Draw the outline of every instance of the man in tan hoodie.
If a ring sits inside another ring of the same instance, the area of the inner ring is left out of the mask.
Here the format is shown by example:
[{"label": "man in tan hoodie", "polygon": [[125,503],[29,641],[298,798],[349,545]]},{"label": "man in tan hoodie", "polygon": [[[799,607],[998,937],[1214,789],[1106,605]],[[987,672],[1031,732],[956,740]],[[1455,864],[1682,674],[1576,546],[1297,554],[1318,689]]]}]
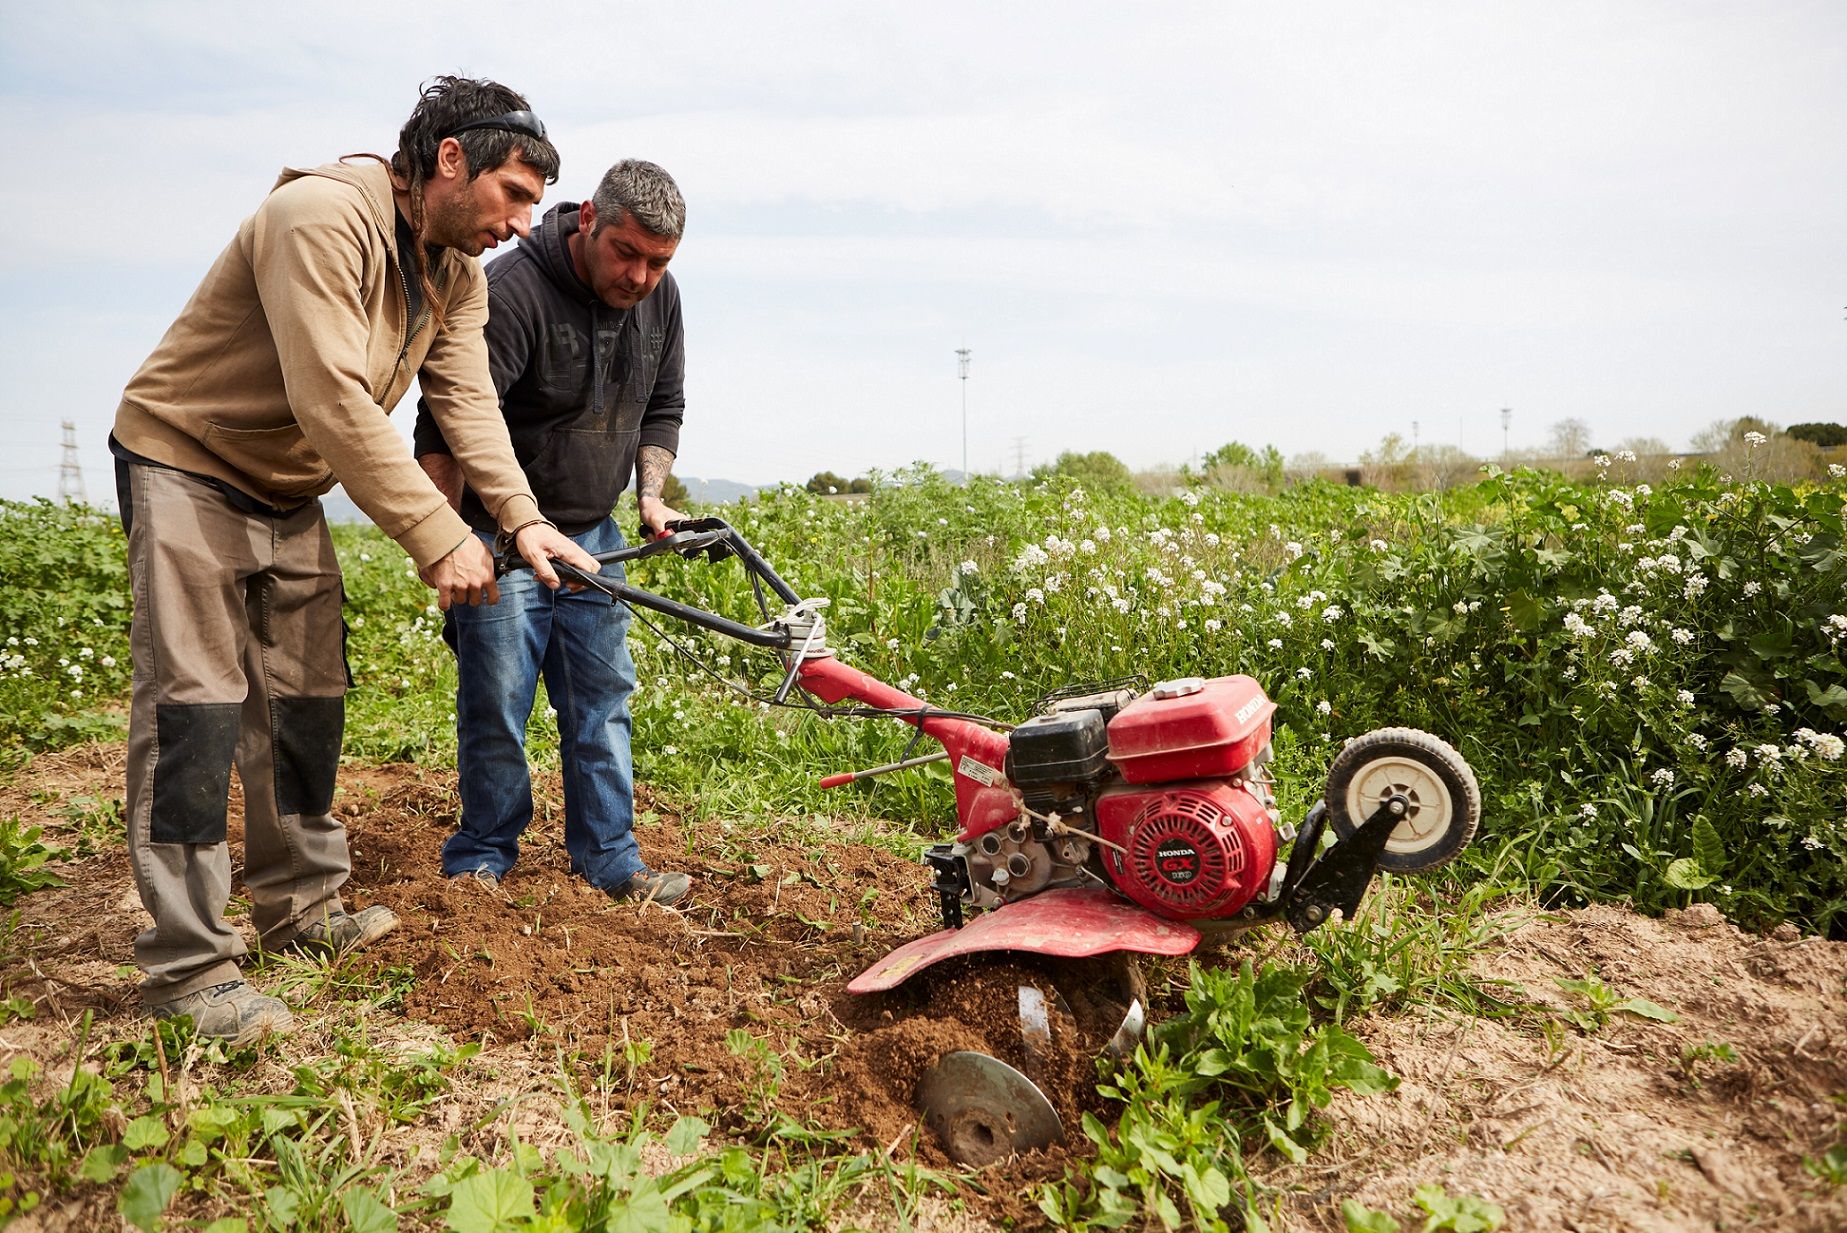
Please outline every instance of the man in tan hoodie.
[{"label": "man in tan hoodie", "polygon": [[345,830],[331,812],[348,676],[344,661],[341,578],[318,497],[336,483],[407,552],[443,607],[497,601],[492,556],[417,465],[387,416],[416,377],[468,481],[545,585],[558,586],[552,557],[594,571],[597,563],[542,517],[509,443],[485,352],[486,283],[474,256],[528,230],[533,206],[557,177],[558,156],[523,97],[497,83],[441,76],[426,87],[390,161],[365,155],[306,170],[288,170],[238,232],[125,391],[112,436],[135,606],[131,640],[134,664],[126,795],[130,857],[142,900],[155,922],[135,940],[144,1004],[156,1017],[191,1015],[197,1031],[241,1043],[290,1026],[287,1006],[250,988],[238,971],[246,945],[224,918],[232,876],[225,831],[230,767],[236,763],[245,798],[245,882],[263,948],[341,951],[375,942],[399,922],[383,905],[348,914],[338,894],[351,869]]}]

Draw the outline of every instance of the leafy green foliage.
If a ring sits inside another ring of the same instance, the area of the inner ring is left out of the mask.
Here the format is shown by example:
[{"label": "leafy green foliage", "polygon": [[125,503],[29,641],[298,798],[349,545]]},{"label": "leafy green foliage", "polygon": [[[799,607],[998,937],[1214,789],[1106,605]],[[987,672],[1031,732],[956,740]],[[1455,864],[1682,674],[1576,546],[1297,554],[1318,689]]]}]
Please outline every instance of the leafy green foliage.
[{"label": "leafy green foliage", "polygon": [[46,887],[64,885],[63,880],[50,870],[43,868],[47,861],[62,858],[66,853],[48,848],[38,841],[43,829],[39,827],[26,827],[16,818],[0,819],[0,906],[10,906],[23,894]]},{"label": "leafy green foliage", "polygon": [[1470,1196],[1451,1197],[1441,1185],[1428,1184],[1418,1187],[1414,1194],[1414,1202],[1428,1215],[1421,1228],[1421,1233],[1436,1233],[1440,1230],[1456,1233],[1492,1233],[1502,1227],[1505,1220],[1504,1211],[1496,1204]]},{"label": "leafy green foliage", "polygon": [[1133,476],[1128,466],[1109,451],[1073,452],[1062,452],[1050,467],[1035,468],[1034,478],[1062,477],[1098,492],[1119,492],[1127,490],[1132,484]]},{"label": "leafy green foliage", "polygon": [[[1847,567],[1841,479],[1806,488],[1690,470],[1656,486],[1631,482],[1617,459],[1587,482],[1490,468],[1481,483],[1440,493],[1387,494],[1310,482],[1268,496],[1205,486],[1141,496],[1115,472],[1079,481],[1055,469],[1034,482],[951,484],[925,469],[879,478],[867,499],[850,505],[785,485],[722,511],[803,594],[827,597],[830,641],[852,664],[938,704],[1018,720],[1046,690],[1138,672],[1149,678],[1245,671],[1278,701],[1276,771],[1287,813],[1302,814],[1338,741],[1377,726],[1409,725],[1434,731],[1461,747],[1484,785],[1485,830],[1464,868],[1513,857],[1505,876],[1558,903],[1619,899],[1653,911],[1706,898],[1749,927],[1788,919],[1823,933],[1847,930],[1847,770],[1840,734],[1847,721]],[[644,625],[635,626],[637,774],[707,819],[749,814],[913,817],[930,828],[950,821],[948,785],[926,771],[819,791],[821,774],[903,757],[911,733],[895,724],[821,722],[748,704],[706,672],[765,691],[781,668],[732,642],[655,619],[701,668]],[[92,511],[44,503],[0,505],[12,534],[1,539],[0,759],[116,730],[127,684],[127,599],[120,527]],[[357,688],[348,696],[348,754],[439,763],[453,758],[453,661],[440,639],[442,620],[401,552],[369,527],[337,527]],[[739,567],[665,557],[632,567],[637,584],[742,619],[761,619]],[[541,696],[528,733],[536,762],[556,758],[556,729]]]},{"label": "leafy green foliage", "polygon": [[126,545],[117,519],[87,508],[40,499],[30,502],[0,501],[0,632],[0,770],[17,763],[34,750],[60,747],[77,741],[117,735],[122,727],[113,709],[129,683],[128,622],[130,607],[126,576]]},{"label": "leafy green foliage", "polygon": [[1583,978],[1553,977],[1560,990],[1577,997],[1584,1009],[1567,1009],[1563,1017],[1588,1034],[1601,1029],[1615,1014],[1627,1014],[1640,1018],[1666,1024],[1678,1022],[1680,1016],[1647,999],[1638,997],[1624,997],[1615,989],[1594,975]]},{"label": "leafy green foliage", "polygon": [[162,1161],[139,1166],[132,1172],[120,1193],[118,1207],[124,1219],[136,1228],[148,1233],[160,1227],[165,1211],[184,1180],[180,1171]]},{"label": "leafy green foliage", "polygon": [[1247,959],[1236,973],[1192,966],[1183,1013],[1157,1026],[1118,1077],[1098,1089],[1124,1106],[1115,1130],[1086,1115],[1082,1130],[1096,1153],[1087,1178],[1070,1178],[1042,1190],[1039,1209],[1062,1227],[1117,1228],[1145,1211],[1168,1229],[1229,1229],[1226,1210],[1238,1211],[1248,1228],[1261,1225],[1252,1182],[1245,1166],[1246,1142],[1264,1143],[1292,1161],[1301,1162],[1325,1135],[1326,1126],[1314,1115],[1327,1106],[1336,1087],[1369,1094],[1393,1089],[1398,1081],[1377,1066],[1367,1048],[1335,1023],[1314,1024],[1302,994],[1310,973],[1284,966],[1258,971]]},{"label": "leafy green foliage", "polygon": [[1340,1209],[1346,1233],[1400,1233],[1401,1226],[1398,1220],[1386,1212],[1374,1210],[1352,1199],[1343,1199]]}]

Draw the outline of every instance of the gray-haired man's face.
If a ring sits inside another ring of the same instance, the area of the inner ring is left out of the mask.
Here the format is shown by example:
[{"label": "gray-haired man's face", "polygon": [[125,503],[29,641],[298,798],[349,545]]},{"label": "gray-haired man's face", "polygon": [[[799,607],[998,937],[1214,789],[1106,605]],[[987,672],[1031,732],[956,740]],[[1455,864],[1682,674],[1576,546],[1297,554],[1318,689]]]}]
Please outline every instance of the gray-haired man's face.
[{"label": "gray-haired man's face", "polygon": [[582,276],[600,300],[616,309],[633,308],[654,291],[677,249],[679,240],[654,235],[641,227],[632,215],[625,216],[620,226],[596,217],[594,205],[586,202],[580,211]]}]

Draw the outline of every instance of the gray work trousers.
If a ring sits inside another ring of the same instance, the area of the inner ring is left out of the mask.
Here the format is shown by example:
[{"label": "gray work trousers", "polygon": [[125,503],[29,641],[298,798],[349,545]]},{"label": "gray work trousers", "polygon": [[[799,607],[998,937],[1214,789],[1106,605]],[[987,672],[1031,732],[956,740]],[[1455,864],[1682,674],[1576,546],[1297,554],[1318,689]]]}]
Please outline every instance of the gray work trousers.
[{"label": "gray work trousers", "polygon": [[342,909],[337,891],[351,872],[345,828],[331,814],[347,687],[339,567],[319,502],[278,518],[244,511],[211,484],[165,468],[125,463],[120,485],[134,603],[131,637],[133,677],[126,792],[129,855],[141,900],[155,922],[134,941],[144,1004],[157,1004],[240,977],[237,962],[247,948],[225,917],[233,876],[226,834],[230,769],[235,764],[244,793],[245,879],[254,926],[266,948],[284,944],[306,923]]}]

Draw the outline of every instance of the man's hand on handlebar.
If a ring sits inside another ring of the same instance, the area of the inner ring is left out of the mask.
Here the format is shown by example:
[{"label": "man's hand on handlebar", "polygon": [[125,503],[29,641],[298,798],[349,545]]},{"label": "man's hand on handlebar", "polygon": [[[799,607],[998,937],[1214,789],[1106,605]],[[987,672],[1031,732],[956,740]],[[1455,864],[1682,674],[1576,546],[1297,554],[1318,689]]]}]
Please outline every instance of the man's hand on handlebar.
[{"label": "man's hand on handlebar", "polygon": [[[595,558],[552,525],[545,523],[531,523],[516,533],[514,542],[517,552],[532,569],[536,578],[547,587],[555,590],[560,587],[561,581],[551,563],[553,559],[558,559],[586,573],[598,573],[601,567]],[[569,584],[571,590],[582,590],[582,584]]]},{"label": "man's hand on handlebar", "polygon": [[668,506],[659,497],[650,496],[641,497],[638,502],[642,534],[649,539],[659,538],[667,534],[669,525],[684,520],[686,516]]}]

